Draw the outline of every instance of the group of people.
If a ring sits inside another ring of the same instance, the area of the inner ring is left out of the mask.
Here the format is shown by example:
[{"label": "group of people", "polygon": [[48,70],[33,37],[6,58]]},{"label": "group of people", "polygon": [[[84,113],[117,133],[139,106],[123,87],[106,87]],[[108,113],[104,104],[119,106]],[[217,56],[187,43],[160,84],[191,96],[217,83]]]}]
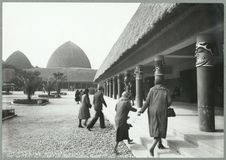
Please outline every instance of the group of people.
[{"label": "group of people", "polygon": [[[172,101],[169,92],[169,90],[165,88],[162,84],[162,78],[156,78],[154,87],[150,88],[149,92],[147,96],[146,101],[140,110],[139,110],[137,115],[140,116],[148,108],[149,133],[150,137],[154,137],[154,139],[151,146],[150,151],[151,156],[154,156],[154,150],[157,144],[159,149],[165,149],[165,147],[163,146],[161,138],[165,138],[167,130],[167,119],[168,121],[167,113],[167,109],[171,104]],[[129,144],[133,143],[133,140],[129,138],[129,128],[133,126],[127,123],[128,115],[130,111],[135,112],[138,110],[132,107],[131,102],[131,93],[127,91],[124,91],[121,96],[116,105],[115,109],[116,113],[115,117],[116,135],[116,144],[114,148],[114,152],[117,153],[117,149],[119,142],[123,140],[127,140]],[[99,117],[100,119],[100,128],[106,128],[104,120],[104,116],[102,110],[103,105],[107,106],[103,96],[103,88],[99,87],[97,92],[95,94],[93,100],[94,109],[96,112],[94,118],[87,125],[87,121],[90,117],[89,109],[92,105],[90,103],[89,94],[88,96],[89,90],[85,88],[84,95],[82,96],[81,103],[78,117],[79,119],[79,127],[83,128],[82,123],[82,119],[86,119],[85,120],[84,124],[90,132]]]},{"label": "group of people", "polygon": [[[100,119],[100,127],[102,128],[106,128],[105,124],[104,117],[102,110],[103,104],[107,107],[107,105],[104,99],[102,91],[103,91],[103,88],[101,87],[100,86],[98,90],[95,94],[93,99],[94,109],[96,112],[94,118],[89,122],[91,123],[87,124],[88,119],[90,118],[90,114],[89,110],[91,107],[92,106],[90,102],[89,95],[89,89],[85,89],[85,90],[81,98],[81,103],[78,116],[79,120],[79,127],[81,128],[85,128],[82,126],[84,125],[90,132],[91,130],[98,119],[99,117]],[[82,121],[83,119],[85,120],[84,124],[82,125]]]},{"label": "group of people", "polygon": [[76,90],[75,95],[75,100],[77,103],[78,105],[80,101],[81,101],[83,93],[83,90],[78,91],[80,90]]}]

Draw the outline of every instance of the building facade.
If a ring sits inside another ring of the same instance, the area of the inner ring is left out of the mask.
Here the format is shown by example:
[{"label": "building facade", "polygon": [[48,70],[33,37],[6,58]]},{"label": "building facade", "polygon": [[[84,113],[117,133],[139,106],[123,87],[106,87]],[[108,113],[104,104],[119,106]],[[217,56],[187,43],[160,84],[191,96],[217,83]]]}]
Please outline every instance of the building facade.
[{"label": "building facade", "polygon": [[40,72],[40,76],[44,82],[48,81],[54,77],[52,73],[57,73],[59,72],[64,74],[65,79],[62,83],[62,89],[72,90],[76,89],[95,88],[98,86],[93,80],[97,70],[91,68],[90,62],[87,56],[82,49],[72,42],[68,41],[57,48],[51,56],[47,64],[46,68],[33,67],[30,62],[28,58],[22,52],[18,51],[14,52],[13,54],[9,56],[3,65],[3,84],[10,83],[10,85],[15,76],[15,72],[16,74],[15,68],[23,70],[32,71],[36,71]]},{"label": "building facade", "polygon": [[190,103],[197,103],[200,123],[199,122],[200,130],[205,131],[214,131],[214,106],[218,106],[223,107],[223,60],[224,28],[224,9],[223,4],[200,4],[166,3],[159,3],[153,4],[149,3],[145,3],[140,5],[136,12],[112,48],[110,52],[96,74],[94,80],[105,88],[105,95],[114,98],[120,97],[123,90],[129,90],[132,94],[138,107],[141,107],[149,90],[154,84],[154,80],[156,76],[164,75],[164,85],[169,89],[174,101],[178,101]]}]

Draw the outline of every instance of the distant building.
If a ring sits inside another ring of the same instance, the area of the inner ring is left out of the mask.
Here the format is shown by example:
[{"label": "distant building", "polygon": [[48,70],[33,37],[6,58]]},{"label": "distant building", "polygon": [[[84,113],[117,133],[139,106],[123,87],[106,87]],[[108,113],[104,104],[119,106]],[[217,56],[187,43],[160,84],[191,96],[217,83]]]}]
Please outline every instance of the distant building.
[{"label": "distant building", "polygon": [[21,52],[20,51],[16,51],[14,52],[9,56],[5,62],[7,65],[11,65],[17,68],[22,69],[28,69],[33,67],[30,62],[28,58]]},{"label": "distant building", "polygon": [[29,60],[22,52],[18,51],[14,52],[13,54],[9,56],[3,65],[3,79],[3,83],[7,82],[9,83],[15,76],[15,69],[9,66],[15,67],[19,69],[31,71],[39,71],[41,77],[43,81],[46,81],[53,77],[53,73],[61,72],[66,76],[66,80],[63,83],[63,89],[73,90],[76,89],[82,89],[92,87],[96,87],[96,83],[92,82],[97,70],[91,69],[90,62],[88,58],[81,48],[72,42],[68,41],[55,50],[55,51],[51,56],[47,64],[47,68],[40,68],[32,66]]}]

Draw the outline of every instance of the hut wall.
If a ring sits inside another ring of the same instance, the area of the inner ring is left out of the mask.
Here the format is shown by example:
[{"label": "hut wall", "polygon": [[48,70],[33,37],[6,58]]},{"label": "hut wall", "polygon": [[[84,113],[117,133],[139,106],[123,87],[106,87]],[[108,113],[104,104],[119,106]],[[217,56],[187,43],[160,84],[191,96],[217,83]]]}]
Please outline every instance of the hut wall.
[{"label": "hut wall", "polygon": [[11,82],[13,78],[14,80],[15,76],[15,70],[11,68],[5,68],[1,71],[3,72],[2,75],[2,79],[3,77],[2,81],[5,82]]}]

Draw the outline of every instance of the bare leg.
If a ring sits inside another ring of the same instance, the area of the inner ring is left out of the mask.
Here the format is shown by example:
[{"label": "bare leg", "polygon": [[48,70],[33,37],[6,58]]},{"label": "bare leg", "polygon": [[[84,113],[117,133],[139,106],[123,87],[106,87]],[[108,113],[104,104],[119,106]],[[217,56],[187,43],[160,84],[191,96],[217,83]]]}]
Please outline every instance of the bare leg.
[{"label": "bare leg", "polygon": [[152,143],[152,145],[150,149],[150,152],[151,156],[155,157],[154,156],[154,151],[155,147],[159,141],[160,138],[154,137],[154,139]]},{"label": "bare leg", "polygon": [[129,130],[128,133],[128,140],[127,138],[128,144],[134,144],[133,139],[130,139],[129,136]]},{"label": "bare leg", "polygon": [[159,139],[158,148],[161,149],[167,149],[165,148],[167,147],[163,146],[161,138]]},{"label": "bare leg", "polygon": [[119,142],[116,142],[116,144],[114,148],[114,153],[118,154],[117,153],[117,149]]},{"label": "bare leg", "polygon": [[127,140],[128,144],[134,144],[133,139],[128,138]]},{"label": "bare leg", "polygon": [[82,119],[79,119],[79,128],[83,128],[82,124],[81,126]]},{"label": "bare leg", "polygon": [[87,126],[87,123],[88,119],[85,119],[84,125]]}]

